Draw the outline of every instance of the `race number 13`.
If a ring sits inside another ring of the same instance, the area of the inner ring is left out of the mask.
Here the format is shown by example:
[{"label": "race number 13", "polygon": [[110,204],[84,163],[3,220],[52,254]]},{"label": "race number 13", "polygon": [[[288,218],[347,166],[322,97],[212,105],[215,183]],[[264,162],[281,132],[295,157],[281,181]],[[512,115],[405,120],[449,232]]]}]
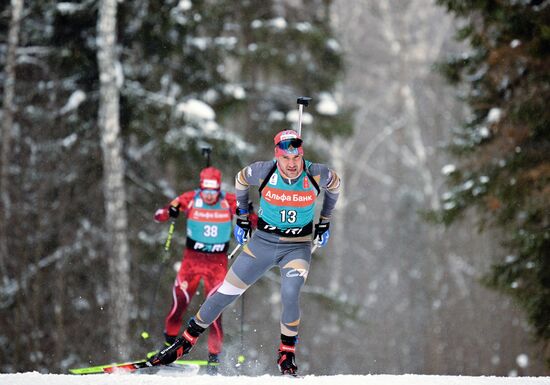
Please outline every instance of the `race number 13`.
[{"label": "race number 13", "polygon": [[281,222],[284,223],[295,223],[297,219],[297,212],[294,210],[281,210],[280,212],[281,218]]}]

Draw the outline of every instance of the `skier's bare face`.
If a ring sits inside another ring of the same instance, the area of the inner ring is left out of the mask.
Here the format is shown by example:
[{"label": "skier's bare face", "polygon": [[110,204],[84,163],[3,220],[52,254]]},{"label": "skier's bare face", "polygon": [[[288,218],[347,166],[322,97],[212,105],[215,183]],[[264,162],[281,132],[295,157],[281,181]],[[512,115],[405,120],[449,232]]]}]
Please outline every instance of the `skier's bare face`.
[{"label": "skier's bare face", "polygon": [[297,177],[301,174],[303,165],[303,156],[298,154],[299,155],[285,155],[277,157],[277,161],[279,170],[285,178],[289,179],[293,179]]}]

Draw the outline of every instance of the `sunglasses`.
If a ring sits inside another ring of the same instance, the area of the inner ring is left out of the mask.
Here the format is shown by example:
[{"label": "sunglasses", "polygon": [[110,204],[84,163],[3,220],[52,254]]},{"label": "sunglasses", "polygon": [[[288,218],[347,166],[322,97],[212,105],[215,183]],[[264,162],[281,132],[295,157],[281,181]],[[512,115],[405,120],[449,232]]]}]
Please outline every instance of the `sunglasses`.
[{"label": "sunglasses", "polygon": [[219,191],[217,190],[207,189],[205,189],[201,191],[201,195],[202,193],[204,197],[212,198],[216,197],[219,193]]},{"label": "sunglasses", "polygon": [[280,141],[277,145],[280,149],[286,151],[290,151],[294,149],[299,148],[302,146],[302,140],[297,138],[293,138],[295,139],[291,139]]}]

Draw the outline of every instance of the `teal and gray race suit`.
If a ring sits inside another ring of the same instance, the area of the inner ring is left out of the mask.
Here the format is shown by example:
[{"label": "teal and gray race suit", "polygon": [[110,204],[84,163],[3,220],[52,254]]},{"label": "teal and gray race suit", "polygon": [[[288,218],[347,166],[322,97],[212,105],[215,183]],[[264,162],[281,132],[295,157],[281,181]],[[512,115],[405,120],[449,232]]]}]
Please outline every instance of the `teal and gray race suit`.
[{"label": "teal and gray race suit", "polygon": [[258,228],[253,234],[249,242],[245,245],[228,272],[221,287],[203,304],[195,316],[195,322],[205,328],[209,325],[234,301],[270,269],[276,266],[280,268],[282,309],[281,322],[281,335],[297,336],[300,317],[299,296],[308,274],[311,258],[312,225],[315,206],[320,191],[325,191],[320,215],[322,220],[328,221],[338,198],[340,187],[340,179],[336,173],[323,164],[304,162],[304,171],[295,179],[284,178],[273,161],[253,163],[239,172],[236,177],[237,202],[240,209],[247,210],[249,206],[249,186],[261,186]]}]

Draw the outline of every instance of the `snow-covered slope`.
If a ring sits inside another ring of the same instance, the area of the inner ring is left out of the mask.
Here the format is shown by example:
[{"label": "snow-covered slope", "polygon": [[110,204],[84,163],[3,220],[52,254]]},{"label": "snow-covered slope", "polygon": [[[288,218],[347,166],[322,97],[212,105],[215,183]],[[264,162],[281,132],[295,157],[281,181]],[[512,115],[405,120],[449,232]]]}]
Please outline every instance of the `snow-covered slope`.
[{"label": "snow-covered slope", "polygon": [[449,376],[403,375],[347,375],[325,376],[306,376],[302,378],[289,378],[277,376],[268,376],[252,377],[240,376],[236,377],[199,375],[190,377],[181,377],[153,375],[123,374],[106,374],[82,376],[51,374],[42,374],[35,372],[12,374],[0,374],[0,385],[281,385],[285,384],[300,385],[550,385],[550,377],[483,377]]}]

